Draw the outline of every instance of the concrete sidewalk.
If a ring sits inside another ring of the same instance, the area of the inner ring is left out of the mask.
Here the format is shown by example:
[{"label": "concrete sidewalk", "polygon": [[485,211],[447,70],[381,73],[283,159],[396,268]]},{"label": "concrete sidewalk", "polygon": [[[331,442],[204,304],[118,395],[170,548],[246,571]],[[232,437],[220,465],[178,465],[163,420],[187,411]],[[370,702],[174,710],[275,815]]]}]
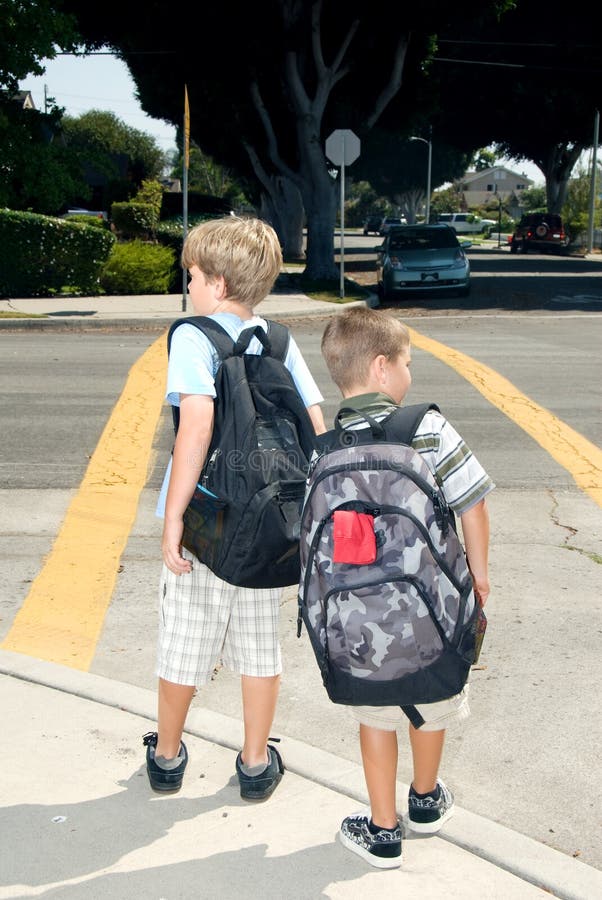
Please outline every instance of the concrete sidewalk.
[{"label": "concrete sidewalk", "polygon": [[[186,311],[182,309],[182,295],[167,295],[117,296],[100,296],[96,297],[0,299],[0,313],[23,313],[44,318],[0,318],[0,328],[16,330],[65,327],[75,330],[115,327],[128,329],[139,328],[163,330],[179,317],[195,314],[187,297]],[[341,303],[315,300],[302,293],[281,294],[270,295],[255,308],[259,315],[269,318],[292,318],[312,316],[328,316],[352,305],[364,305],[364,301],[352,301]]]},{"label": "concrete sidewalk", "polygon": [[[263,805],[241,801],[233,766],[240,745],[242,732],[239,721],[202,709],[191,710],[185,734],[190,760],[181,793],[164,797],[151,793],[146,776],[142,735],[154,727],[156,699],[152,691],[0,650],[0,693],[9,752],[2,779],[0,899],[46,896],[76,900],[116,900],[143,897],[169,900],[218,897],[222,900],[344,898],[464,898],[507,900],[551,896],[589,900],[602,896],[602,872],[460,808],[438,836],[420,837],[409,834],[403,845],[401,870],[376,870],[341,846],[336,837],[341,819],[367,803],[361,767],[279,734],[287,772],[273,796]],[[407,785],[399,785],[400,813],[406,808]]]}]

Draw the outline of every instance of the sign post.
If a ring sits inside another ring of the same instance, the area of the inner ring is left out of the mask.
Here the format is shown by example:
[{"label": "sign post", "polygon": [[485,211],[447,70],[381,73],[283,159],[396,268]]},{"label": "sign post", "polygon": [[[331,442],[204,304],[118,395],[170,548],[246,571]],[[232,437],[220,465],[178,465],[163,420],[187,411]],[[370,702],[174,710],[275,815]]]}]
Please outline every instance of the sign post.
[{"label": "sign post", "polygon": [[340,166],[340,298],[344,299],[344,210],[345,188],[345,166],[353,163],[360,156],[360,141],[353,131],[346,129],[337,129],[331,133],[326,142],[325,147],[326,156],[335,165]]}]

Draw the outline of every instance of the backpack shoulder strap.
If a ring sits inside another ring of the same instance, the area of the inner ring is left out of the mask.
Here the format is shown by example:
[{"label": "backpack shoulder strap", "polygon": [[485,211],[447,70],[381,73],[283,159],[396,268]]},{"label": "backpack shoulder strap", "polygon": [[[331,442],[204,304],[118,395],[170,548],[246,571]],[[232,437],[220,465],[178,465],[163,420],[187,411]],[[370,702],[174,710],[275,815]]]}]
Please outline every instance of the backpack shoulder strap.
[{"label": "backpack shoulder strap", "polygon": [[266,320],[268,325],[268,335],[270,342],[272,356],[284,362],[288,350],[290,339],[290,333],[287,327],[280,323],[270,320]]},{"label": "backpack shoulder strap", "polygon": [[191,324],[197,328],[211,341],[222,360],[233,354],[235,345],[234,342],[225,329],[214,320],[205,316],[191,316],[176,320],[170,327],[167,338],[168,355],[174,331],[182,324]]},{"label": "backpack shoulder strap", "polygon": [[420,424],[426,413],[430,410],[440,412],[439,407],[435,403],[423,403],[402,407],[396,410],[385,420],[380,423],[384,429],[387,440],[396,440],[402,443],[410,445]]},{"label": "backpack shoulder strap", "polygon": [[[189,324],[199,329],[212,343],[222,361],[233,355],[235,346],[234,342],[223,327],[209,317],[201,316],[179,318],[170,327],[167,338],[168,356],[170,351],[173,334],[178,327],[183,324]],[[177,435],[179,424],[180,411],[178,406],[171,406],[174,431]]]}]

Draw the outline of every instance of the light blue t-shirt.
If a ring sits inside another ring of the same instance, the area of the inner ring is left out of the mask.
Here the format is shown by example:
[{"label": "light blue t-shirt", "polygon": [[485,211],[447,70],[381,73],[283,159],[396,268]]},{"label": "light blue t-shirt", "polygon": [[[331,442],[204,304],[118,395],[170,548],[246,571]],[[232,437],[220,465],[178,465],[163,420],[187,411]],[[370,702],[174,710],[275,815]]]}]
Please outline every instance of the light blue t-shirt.
[{"label": "light blue t-shirt", "polygon": [[[214,378],[219,365],[219,356],[210,340],[194,325],[184,324],[177,328],[173,335],[169,357],[166,392],[166,399],[172,406],[179,406],[181,394],[196,394],[216,397]],[[292,335],[284,362],[307,408],[324,400]],[[244,329],[259,325],[267,332],[266,320],[258,316],[243,320],[231,313],[218,313],[210,317],[224,328],[234,341]],[[157,503],[156,515],[163,518],[172,462],[170,457]],[[253,338],[246,352],[258,354],[262,351],[262,345],[258,338]]]}]

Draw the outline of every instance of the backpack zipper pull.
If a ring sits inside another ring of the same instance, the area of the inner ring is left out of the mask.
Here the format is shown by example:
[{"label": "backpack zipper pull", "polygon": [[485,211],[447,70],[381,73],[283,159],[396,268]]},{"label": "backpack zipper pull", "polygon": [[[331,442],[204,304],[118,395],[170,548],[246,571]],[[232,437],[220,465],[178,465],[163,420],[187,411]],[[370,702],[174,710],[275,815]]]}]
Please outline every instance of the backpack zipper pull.
[{"label": "backpack zipper pull", "polygon": [[216,448],[211,455],[204,469],[201,480],[202,486],[206,489],[208,489],[208,480],[210,476],[212,470],[215,466],[221,452],[221,448]]},{"label": "backpack zipper pull", "polygon": [[442,532],[443,537],[447,536],[449,524],[449,512],[447,504],[438,492],[433,494],[433,500],[435,519]]}]

